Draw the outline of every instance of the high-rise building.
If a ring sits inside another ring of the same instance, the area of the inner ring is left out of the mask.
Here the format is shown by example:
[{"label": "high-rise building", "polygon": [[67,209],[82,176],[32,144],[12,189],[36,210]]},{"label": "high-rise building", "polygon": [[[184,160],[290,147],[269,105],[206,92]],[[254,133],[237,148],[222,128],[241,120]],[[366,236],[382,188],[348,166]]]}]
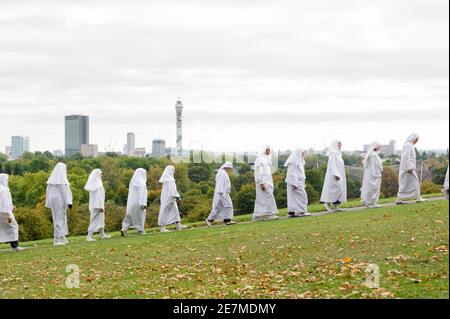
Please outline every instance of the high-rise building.
[{"label": "high-rise building", "polygon": [[126,154],[130,156],[133,156],[135,152],[136,149],[135,144],[135,134],[131,132],[130,132],[128,133],[127,134],[127,143]]},{"label": "high-rise building", "polygon": [[154,139],[152,142],[152,156],[155,157],[160,158],[165,156],[166,148],[166,144],[165,140],[161,139]]},{"label": "high-rise building", "polygon": [[81,155],[84,157],[88,157],[97,158],[98,156],[98,145],[94,144],[84,144],[82,145],[81,146]]},{"label": "high-rise building", "polygon": [[89,144],[89,117],[81,115],[70,115],[65,117],[65,156],[70,157],[78,153],[81,153],[81,146],[84,144]]},{"label": "high-rise building", "polygon": [[12,159],[17,159],[21,157],[25,152],[29,152],[29,139],[28,137],[16,136],[12,136],[11,139],[11,148],[10,150]]},{"label": "high-rise building", "polygon": [[182,125],[183,120],[182,116],[183,110],[183,104],[182,102],[179,98],[175,105],[176,109],[176,125],[177,143],[178,155],[181,156],[183,151],[182,144]]},{"label": "high-rise building", "polygon": [[5,154],[9,160],[10,156],[11,158],[11,147],[9,146],[5,146]]}]

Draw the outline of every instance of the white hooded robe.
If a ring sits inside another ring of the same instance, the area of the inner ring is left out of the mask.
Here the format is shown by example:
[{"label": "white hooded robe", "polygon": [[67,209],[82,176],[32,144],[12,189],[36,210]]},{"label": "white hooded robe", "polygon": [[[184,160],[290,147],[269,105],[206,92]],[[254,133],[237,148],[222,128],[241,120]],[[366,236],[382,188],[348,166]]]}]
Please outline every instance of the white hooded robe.
[{"label": "white hooded robe", "polygon": [[228,168],[233,168],[232,162],[226,162],[218,171],[215,180],[215,189],[213,201],[212,206],[212,210],[208,218],[209,221],[220,220],[230,220],[234,217],[234,212],[232,200],[230,195],[231,191],[231,182],[228,174],[225,169]]},{"label": "white hooded robe", "polygon": [[177,190],[176,183],[174,176],[175,168],[172,166],[167,166],[164,171],[159,181],[159,182],[163,184],[161,194],[160,213],[159,211],[158,225],[162,227],[168,225],[169,225],[181,222],[180,214],[177,203],[177,199],[179,199],[180,195]]},{"label": "white hooded robe", "polygon": [[73,197],[67,177],[67,169],[65,163],[58,163],[55,167],[50,177],[47,182],[46,201],[46,207],[51,209],[54,227],[54,239],[62,238],[68,235],[67,214],[68,205],[73,205]]},{"label": "white hooded robe", "polygon": [[[253,216],[256,217],[270,216],[278,213],[278,211],[274,195],[274,186],[271,169],[272,165],[271,155],[265,155],[265,148],[259,155],[256,160],[254,166],[254,170],[256,189],[256,193],[255,206]],[[262,183],[266,186],[266,190],[264,192],[261,188]]]},{"label": "white hooded robe", "polygon": [[449,190],[449,169],[448,167],[447,171],[443,187],[444,187],[445,190]]},{"label": "white hooded robe", "polygon": [[374,149],[380,146],[379,142],[374,142],[370,146],[365,158],[363,161],[364,171],[363,181],[361,191],[361,198],[364,203],[368,205],[374,205],[379,201],[382,181],[383,164],[381,158]]},{"label": "white hooded robe", "polygon": [[300,149],[296,149],[288,158],[284,166],[287,167],[286,181],[287,185],[287,192],[288,212],[292,212],[296,213],[300,212],[307,213],[308,197],[305,188],[305,183],[306,177],[304,167],[305,162],[304,159],[304,150]]},{"label": "white hooded robe", "polygon": [[101,174],[102,173],[100,169],[94,169],[91,173],[85,186],[85,190],[89,192],[89,200],[90,222],[88,230],[88,233],[94,233],[99,231],[105,227],[105,190],[102,183]]},{"label": "white hooded robe", "polygon": [[148,193],[146,184],[147,180],[147,174],[146,169],[138,168],[135,172],[131,180],[129,187],[129,191],[126,211],[126,215],[122,223],[122,230],[127,231],[130,227],[134,227],[140,232],[144,232],[145,223],[146,217],[146,209],[141,207],[147,206]]},{"label": "white hooded robe", "polygon": [[[343,203],[347,202],[347,185],[345,169],[345,164],[338,146],[339,141],[334,141],[330,147],[327,155],[329,156],[328,165],[327,169],[320,201],[324,203],[333,203],[338,202]],[[340,180],[336,180],[335,176],[340,178]]]},{"label": "white hooded robe", "polygon": [[[19,228],[14,216],[13,212],[13,208],[12,197],[8,185],[8,175],[4,174],[0,174],[0,243],[6,243],[18,241],[19,233]],[[8,223],[8,219],[12,219],[12,223]]]},{"label": "white hooded robe", "polygon": [[[399,200],[415,198],[420,198],[420,188],[421,184],[417,174],[416,165],[416,154],[415,147],[413,141],[419,137],[418,134],[414,133],[409,136],[404,145],[400,164],[399,177],[399,187],[398,198]],[[412,173],[407,172],[412,169]]]}]

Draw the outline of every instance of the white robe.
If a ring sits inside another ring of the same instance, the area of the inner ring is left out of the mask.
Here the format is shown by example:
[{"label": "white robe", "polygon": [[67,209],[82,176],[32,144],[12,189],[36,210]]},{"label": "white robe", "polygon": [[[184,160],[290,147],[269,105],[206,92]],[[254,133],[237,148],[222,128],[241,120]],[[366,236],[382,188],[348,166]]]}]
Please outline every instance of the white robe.
[{"label": "white robe", "polygon": [[[13,211],[13,205],[12,201],[11,194],[8,188],[0,184],[0,243],[7,243],[11,242],[18,241],[19,233],[19,228],[14,216]],[[12,223],[10,225],[8,222],[9,217],[12,219]]]},{"label": "white robe", "polygon": [[146,185],[146,171],[143,169],[137,169],[130,183],[129,190],[128,198],[127,202],[126,215],[122,223],[122,230],[127,231],[130,227],[134,227],[138,232],[144,232],[146,216],[146,209],[142,208],[142,206],[147,206],[148,191]]},{"label": "white robe", "polygon": [[177,190],[176,184],[174,180],[169,180],[171,181],[164,182],[162,187],[161,196],[161,202],[158,223],[159,226],[164,226],[173,224],[178,223],[181,221],[180,215],[177,203],[177,199],[181,197]]},{"label": "white robe", "polygon": [[[328,165],[327,169],[323,188],[320,201],[324,203],[334,203],[338,201],[342,203],[347,202],[347,185],[345,169],[345,165],[344,161],[340,152],[332,152],[329,156]],[[340,177],[339,181],[334,177]]]},{"label": "white robe", "polygon": [[448,167],[447,171],[443,187],[444,187],[445,190],[448,190],[449,188],[449,169]]},{"label": "white robe", "polygon": [[89,200],[90,222],[88,232],[91,233],[98,232],[100,229],[105,228],[105,215],[104,211],[105,207],[105,190],[103,187],[89,192]]},{"label": "white robe", "polygon": [[234,215],[233,203],[230,195],[231,191],[231,184],[230,179],[225,169],[219,169],[219,170],[216,176],[216,180],[215,191],[212,206],[212,210],[208,218],[208,220],[212,221],[217,220],[225,220],[232,219]]},{"label": "white robe", "polygon": [[293,165],[291,164],[287,166],[287,173],[286,178],[287,188],[287,192],[288,212],[302,212],[306,213],[308,204],[308,197],[305,188],[305,183],[306,175],[305,177],[303,162],[299,165]]},{"label": "white robe", "polygon": [[361,192],[361,198],[363,202],[369,205],[375,204],[379,201],[382,181],[382,175],[383,167],[382,160],[376,152],[373,152],[367,159],[366,167],[364,167],[364,174]]},{"label": "white robe", "polygon": [[56,239],[61,238],[68,235],[67,215],[67,211],[68,205],[72,205],[73,203],[72,193],[69,184],[62,184],[58,185],[48,184],[46,194],[46,207],[51,209],[52,213],[52,217],[54,226],[54,238]]},{"label": "white robe", "polygon": [[[416,167],[416,157],[415,146],[410,142],[406,142],[403,147],[403,151],[401,159],[399,177],[399,186],[398,199],[401,200],[403,199],[418,198],[420,197],[420,182],[417,174]],[[411,173],[407,172],[410,170],[414,171]]]},{"label": "white robe", "polygon": [[[270,216],[278,213],[276,202],[274,196],[274,186],[271,169],[272,164],[269,156],[262,154],[257,159],[255,162],[255,173],[256,195],[254,211],[253,216],[255,217]],[[266,190],[264,191],[260,188],[263,183],[266,187]]]}]

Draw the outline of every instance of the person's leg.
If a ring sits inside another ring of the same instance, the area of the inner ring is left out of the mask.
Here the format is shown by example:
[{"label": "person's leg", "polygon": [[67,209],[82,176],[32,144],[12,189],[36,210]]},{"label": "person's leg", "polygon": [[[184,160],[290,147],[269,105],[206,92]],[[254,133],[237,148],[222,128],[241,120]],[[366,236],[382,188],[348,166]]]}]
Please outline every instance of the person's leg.
[{"label": "person's leg", "polygon": [[93,237],[93,232],[88,232],[88,234],[86,238],[86,241],[95,241],[95,239]]},{"label": "person's leg", "polygon": [[103,227],[99,229],[100,237],[102,239],[107,239],[111,238],[111,235],[107,235],[105,232],[104,228]]},{"label": "person's leg", "polygon": [[10,242],[10,245],[12,249],[15,249],[19,247],[19,242],[17,241],[12,241],[14,242]]},{"label": "person's leg", "polygon": [[176,225],[176,229],[179,230],[183,230],[187,228],[187,227],[181,224],[181,222],[177,222],[175,223]]}]

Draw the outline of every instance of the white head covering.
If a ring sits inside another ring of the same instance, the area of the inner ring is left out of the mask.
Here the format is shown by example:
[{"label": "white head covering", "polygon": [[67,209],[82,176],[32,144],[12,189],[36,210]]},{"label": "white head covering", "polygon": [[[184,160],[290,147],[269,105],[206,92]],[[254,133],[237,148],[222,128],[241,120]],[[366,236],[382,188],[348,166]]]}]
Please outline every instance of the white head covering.
[{"label": "white head covering", "polygon": [[87,191],[91,192],[92,191],[103,188],[102,177],[101,179],[102,171],[99,169],[94,169],[91,173],[86,184],[84,189]]},{"label": "white head covering", "polygon": [[290,166],[288,165],[293,165],[298,167],[305,164],[304,155],[304,150],[300,148],[297,148],[292,152],[286,161],[284,165],[286,167]]},{"label": "white head covering", "polygon": [[58,185],[70,185],[70,184],[67,178],[67,169],[66,164],[62,163],[57,163],[52,173],[47,182],[47,184]]},{"label": "white head covering", "polygon": [[164,171],[159,181],[161,183],[171,182],[171,181],[175,182],[174,174],[175,170],[175,167],[173,166],[167,166]]},{"label": "white head covering", "polygon": [[[264,147],[256,159],[254,164],[254,168],[258,167],[260,165],[272,165],[272,150],[270,145],[265,145]],[[270,149],[271,151],[270,155],[267,155],[266,152],[267,149]]]},{"label": "white head covering", "polygon": [[365,157],[363,161],[363,165],[366,169],[368,166],[368,161],[370,157],[371,157],[374,152],[375,154],[375,149],[382,145],[378,142],[372,142],[370,145]]},{"label": "white head covering", "polygon": [[230,162],[225,162],[219,169],[219,170],[229,168],[229,169],[233,169],[233,164]]},{"label": "white head covering", "polygon": [[0,187],[4,187],[5,189],[9,189],[8,184],[8,182],[9,178],[7,174],[0,174]]},{"label": "white head covering", "polygon": [[419,135],[416,133],[412,133],[407,139],[405,142],[406,143],[413,143],[413,141],[417,139],[418,137],[419,139]]},{"label": "white head covering", "polygon": [[338,144],[342,141],[340,140],[334,140],[331,144],[327,152],[327,156],[330,156],[332,154],[337,154],[341,155],[342,154],[340,149],[339,148]]},{"label": "white head covering", "polygon": [[137,168],[139,169],[136,169],[132,178],[130,182],[130,186],[139,187],[146,186],[147,178],[147,172],[146,170],[142,168]]}]

